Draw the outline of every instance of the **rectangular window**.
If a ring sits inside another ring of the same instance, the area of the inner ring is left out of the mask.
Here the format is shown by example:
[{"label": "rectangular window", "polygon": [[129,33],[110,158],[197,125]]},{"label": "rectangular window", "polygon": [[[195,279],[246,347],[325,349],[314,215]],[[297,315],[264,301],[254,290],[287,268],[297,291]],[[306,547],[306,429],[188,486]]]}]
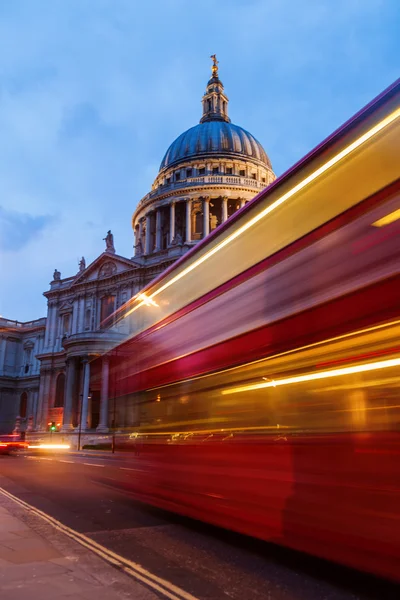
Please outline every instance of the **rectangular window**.
[{"label": "rectangular window", "polygon": [[226,174],[231,175],[233,174],[233,168],[231,167],[227,167],[226,170]]},{"label": "rectangular window", "polygon": [[264,176],[262,179],[263,184],[264,183],[266,183],[266,179]]},{"label": "rectangular window", "polygon": [[176,171],[178,172],[175,172],[175,181],[179,181],[180,179],[180,171]]},{"label": "rectangular window", "polygon": [[188,168],[187,170],[186,168],[186,177],[191,177],[192,175],[192,168]]},{"label": "rectangular window", "polygon": [[70,314],[68,313],[69,314],[64,314],[63,321],[63,333],[65,334],[69,334],[70,328]]},{"label": "rectangular window", "polygon": [[[101,301],[101,324],[112,315],[114,311],[115,301],[115,296],[111,295],[109,296],[103,297]],[[109,323],[106,324],[109,325]]]},{"label": "rectangular window", "polygon": [[212,174],[216,175],[217,174],[219,173],[219,167],[213,167],[212,170]]},{"label": "rectangular window", "polygon": [[166,178],[166,184],[169,184],[170,182],[170,177]]},{"label": "rectangular window", "polygon": [[205,175],[205,169],[206,168],[203,167],[199,168],[199,175]]},{"label": "rectangular window", "polygon": [[245,170],[240,170],[239,172],[240,176],[245,176]]},{"label": "rectangular window", "polygon": [[252,173],[251,176],[252,179],[256,180],[256,173]]}]

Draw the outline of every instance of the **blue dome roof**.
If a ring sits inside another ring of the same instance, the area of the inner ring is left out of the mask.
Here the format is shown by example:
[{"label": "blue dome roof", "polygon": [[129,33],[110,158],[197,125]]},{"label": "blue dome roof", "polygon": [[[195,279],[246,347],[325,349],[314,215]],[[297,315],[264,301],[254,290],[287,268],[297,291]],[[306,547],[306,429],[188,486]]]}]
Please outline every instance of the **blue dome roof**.
[{"label": "blue dome roof", "polygon": [[169,147],[161,163],[160,171],[166,168],[192,158],[211,156],[220,157],[227,154],[231,154],[232,158],[253,159],[271,168],[271,163],[264,149],[254,136],[240,127],[224,120],[211,120],[196,125],[180,135]]}]

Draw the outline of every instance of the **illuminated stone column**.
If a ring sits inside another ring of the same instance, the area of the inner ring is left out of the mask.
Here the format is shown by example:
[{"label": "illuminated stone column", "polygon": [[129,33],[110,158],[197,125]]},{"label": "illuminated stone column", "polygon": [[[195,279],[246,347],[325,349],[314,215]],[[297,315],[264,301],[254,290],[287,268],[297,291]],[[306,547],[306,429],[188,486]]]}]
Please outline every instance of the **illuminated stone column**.
[{"label": "illuminated stone column", "polygon": [[145,250],[145,254],[148,255],[151,253],[151,213],[147,213],[146,217],[146,235]]},{"label": "illuminated stone column", "polygon": [[191,217],[192,201],[191,199],[187,199],[186,204],[186,242],[190,242],[191,240]]},{"label": "illuminated stone column", "polygon": [[161,249],[161,210],[157,208],[156,213],[156,241],[155,250],[158,251]]},{"label": "illuminated stone column", "polygon": [[85,431],[87,429],[88,413],[89,390],[90,384],[90,363],[88,357],[83,359],[84,372],[82,399],[81,421],[80,425],[81,431]]},{"label": "illuminated stone column", "polygon": [[228,216],[228,199],[225,195],[222,199],[222,222],[224,222],[227,220]]},{"label": "illuminated stone column", "polygon": [[108,433],[108,399],[109,377],[109,361],[108,357],[104,357],[102,361],[102,371],[101,388],[100,411],[100,419],[99,424],[96,431],[102,433]]},{"label": "illuminated stone column", "polygon": [[137,252],[139,256],[139,254],[144,254],[145,252],[145,245],[143,242],[143,219],[142,217],[139,221],[138,240],[138,245],[140,243],[137,248]]},{"label": "illuminated stone column", "polygon": [[170,243],[171,245],[175,237],[175,203],[173,200],[170,205]]},{"label": "illuminated stone column", "polygon": [[63,422],[61,430],[63,432],[68,432],[73,430],[72,418],[73,396],[75,384],[76,374],[76,362],[75,358],[69,358],[67,365],[67,371],[66,382],[65,397],[63,417]]},{"label": "illuminated stone column", "polygon": [[246,202],[245,198],[240,198],[240,202],[241,208],[246,204]]},{"label": "illuminated stone column", "polygon": [[208,197],[204,197],[203,200],[203,237],[205,237],[209,234],[210,228],[209,204],[210,198]]}]

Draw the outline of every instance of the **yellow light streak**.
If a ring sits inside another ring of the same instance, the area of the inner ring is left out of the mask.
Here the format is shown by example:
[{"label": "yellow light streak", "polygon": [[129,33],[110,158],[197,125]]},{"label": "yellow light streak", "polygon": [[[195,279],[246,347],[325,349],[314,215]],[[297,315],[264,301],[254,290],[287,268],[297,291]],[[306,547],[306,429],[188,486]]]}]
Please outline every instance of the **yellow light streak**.
[{"label": "yellow light streak", "polygon": [[140,293],[139,295],[138,293],[137,299],[147,306],[153,306],[158,307],[158,304],[148,296],[144,293]]},{"label": "yellow light streak", "polygon": [[[390,322],[372,326],[364,329],[354,331],[317,342],[298,347],[282,352],[265,357],[237,366],[237,365],[220,370],[218,374],[225,374],[254,366],[261,363],[296,354],[308,350],[310,350],[349,338],[352,338],[379,330],[391,328],[400,324],[400,320]],[[168,384],[164,384],[149,388],[145,391],[155,391],[172,387],[178,384],[186,383],[190,383],[198,380],[215,377],[216,372],[203,374],[174,382]],[[158,364],[157,366],[165,365],[190,355],[191,351],[177,357]]]},{"label": "yellow light streak", "polygon": [[[398,108],[346,147],[288,191],[245,223],[238,229],[186,268],[147,297],[151,299],[155,297],[188,274],[225,247],[285,202],[303,189],[369,140],[400,117],[400,108]],[[129,316],[133,312],[139,308],[142,304],[138,304],[128,311],[125,316]]]},{"label": "yellow light streak", "polygon": [[383,227],[396,221],[400,219],[400,209],[397,209],[373,223],[372,225],[376,227]]},{"label": "yellow light streak", "polygon": [[221,393],[225,395],[244,392],[261,389],[306,382],[352,374],[393,367],[400,366],[400,357],[388,360],[351,366],[342,368],[305,374],[276,380],[270,380],[264,383],[260,383],[247,385],[224,390]]},{"label": "yellow light streak", "polygon": [[[159,432],[153,431],[150,432],[140,431],[129,434],[129,439],[140,439],[140,437],[163,436],[173,435],[176,436],[180,435],[185,436],[189,436],[212,434],[210,435],[217,434],[235,432],[243,432],[252,431],[252,432],[268,430],[269,431],[279,429],[289,429],[290,426],[281,425],[277,424],[278,425],[263,426],[265,425],[244,427],[234,427],[220,428],[197,430],[181,430],[177,431],[172,430]],[[174,425],[169,422],[169,426]],[[182,423],[178,424],[182,426]]]},{"label": "yellow light streak", "polygon": [[71,445],[63,444],[37,444],[33,445],[28,445],[28,449],[69,449]]}]

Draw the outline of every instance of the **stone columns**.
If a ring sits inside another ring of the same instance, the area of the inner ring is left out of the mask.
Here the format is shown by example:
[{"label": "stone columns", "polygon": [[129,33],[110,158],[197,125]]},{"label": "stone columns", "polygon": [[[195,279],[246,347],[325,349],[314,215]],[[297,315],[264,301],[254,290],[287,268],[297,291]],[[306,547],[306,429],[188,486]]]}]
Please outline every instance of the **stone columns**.
[{"label": "stone columns", "polygon": [[52,305],[48,302],[48,307],[46,323],[45,336],[45,342],[44,346],[47,348],[49,345],[49,340],[51,327],[52,315]]},{"label": "stone columns", "polygon": [[75,385],[76,373],[76,358],[68,358],[67,368],[66,385],[63,419],[63,422],[61,430],[63,432],[69,432],[73,430],[73,425],[72,420],[73,416],[72,412],[73,404],[73,397]]},{"label": "stone columns", "polygon": [[240,198],[240,204],[241,208],[245,205],[246,201],[245,198]]},{"label": "stone columns", "polygon": [[75,300],[73,306],[73,312],[72,323],[71,332],[72,334],[76,334],[78,330],[78,316],[79,300]]},{"label": "stone columns", "polygon": [[105,356],[102,360],[102,369],[101,388],[100,411],[100,417],[99,424],[97,428],[97,432],[104,433],[108,432],[108,399],[109,377],[109,358]]},{"label": "stone columns", "polygon": [[81,412],[80,423],[81,431],[86,431],[87,428],[88,414],[89,388],[90,384],[90,363],[88,359],[84,357],[83,362],[84,369],[83,378],[82,407]]},{"label": "stone columns", "polygon": [[38,394],[37,390],[32,390],[30,396],[29,409],[27,423],[27,427],[26,432],[32,432],[35,428],[35,424],[37,420],[37,398]]},{"label": "stone columns", "polygon": [[46,321],[45,338],[44,347],[47,348],[51,345],[51,341],[53,322],[53,314],[55,310],[56,310],[54,304],[49,302],[48,305],[47,319]]},{"label": "stone columns", "polygon": [[158,251],[161,249],[161,210],[158,208],[156,211],[156,239],[155,250]]},{"label": "stone columns", "polygon": [[151,213],[146,214],[146,235],[145,250],[145,254],[148,255],[151,253]]},{"label": "stone columns", "polygon": [[137,243],[139,243],[139,240],[142,247],[142,251],[144,250],[143,245],[143,221],[142,217],[139,221],[139,225],[138,238]]},{"label": "stone columns", "polygon": [[55,344],[56,340],[57,332],[57,305],[54,303],[49,311],[46,326],[46,334],[48,332],[47,345],[45,342],[45,346],[49,348],[53,348]]},{"label": "stone columns", "polygon": [[175,203],[173,200],[170,205],[170,239],[169,241],[171,245],[175,237]]},{"label": "stone columns", "polygon": [[224,222],[227,220],[228,216],[228,199],[225,195],[222,199],[222,222]]},{"label": "stone columns", "polygon": [[190,242],[191,240],[191,215],[192,201],[191,199],[187,199],[186,204],[186,242]]},{"label": "stone columns", "polygon": [[205,237],[209,234],[210,230],[210,223],[209,206],[209,202],[210,198],[209,197],[205,197],[204,199],[203,197],[203,237]]},{"label": "stone columns", "polygon": [[48,370],[43,370],[40,374],[39,396],[38,407],[37,428],[45,430],[47,426],[48,410],[50,384],[51,376],[51,372]]},{"label": "stone columns", "polygon": [[79,317],[78,321],[77,332],[82,332],[84,331],[85,319],[85,300],[84,296],[80,296],[78,299],[79,307]]},{"label": "stone columns", "polygon": [[6,345],[7,341],[5,337],[4,338],[0,338],[0,374],[3,374],[4,370],[4,361],[5,357]]}]

